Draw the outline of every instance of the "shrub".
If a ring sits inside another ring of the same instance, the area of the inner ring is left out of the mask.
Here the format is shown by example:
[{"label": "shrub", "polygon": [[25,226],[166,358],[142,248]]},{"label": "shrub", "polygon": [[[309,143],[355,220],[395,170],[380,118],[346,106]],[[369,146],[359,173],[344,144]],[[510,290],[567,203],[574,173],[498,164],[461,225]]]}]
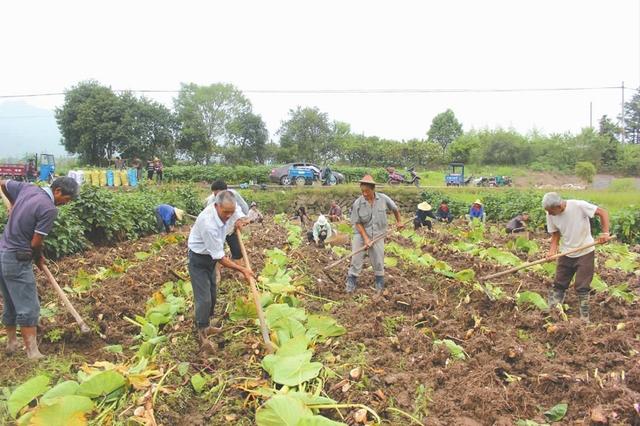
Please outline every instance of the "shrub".
[{"label": "shrub", "polygon": [[588,183],[592,183],[594,177],[596,173],[596,167],[592,163],[588,162],[577,162],[575,168],[575,173],[578,177],[582,179]]},{"label": "shrub", "polygon": [[640,206],[632,205],[619,211],[612,216],[612,225],[611,234],[617,236],[618,240],[630,244],[640,244]]}]

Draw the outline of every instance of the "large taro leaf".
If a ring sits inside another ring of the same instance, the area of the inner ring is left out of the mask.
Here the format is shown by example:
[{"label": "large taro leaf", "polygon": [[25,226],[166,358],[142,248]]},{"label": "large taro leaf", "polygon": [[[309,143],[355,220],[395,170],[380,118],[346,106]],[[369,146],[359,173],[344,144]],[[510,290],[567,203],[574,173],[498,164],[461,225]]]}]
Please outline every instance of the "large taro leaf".
[{"label": "large taro leaf", "polygon": [[455,274],[452,270],[450,265],[443,261],[437,260],[433,265],[433,270],[434,272],[445,276],[449,278],[455,278]]},{"label": "large taro leaf", "polygon": [[626,256],[628,257],[623,257],[617,260],[613,259],[607,259],[605,263],[605,267],[619,269],[625,272],[632,272],[636,270],[640,267],[639,263],[632,257]]},{"label": "large taro leaf", "polygon": [[298,426],[298,423],[302,418],[313,415],[312,411],[308,408],[298,399],[285,394],[280,394],[272,397],[256,411],[256,424],[259,426]]},{"label": "large taro leaf", "polygon": [[20,410],[34,399],[48,390],[50,380],[48,376],[40,375],[29,380],[16,388],[11,394],[7,402],[7,407],[12,417],[15,418]]},{"label": "large taro leaf", "polygon": [[608,288],[609,294],[614,297],[622,299],[628,303],[632,303],[636,298],[633,292],[628,289],[629,286],[628,283],[623,283],[618,285],[612,286]]},{"label": "large taro leaf", "polygon": [[516,266],[522,263],[522,262],[518,257],[511,253],[502,251],[494,247],[490,247],[484,251],[484,255],[494,260],[498,263],[502,265],[511,266]]},{"label": "large taro leaf", "polygon": [[309,315],[307,323],[307,337],[312,338],[317,336],[328,337],[340,336],[346,333],[346,329],[338,324],[336,320],[328,316],[316,315]]},{"label": "large taro leaf", "polygon": [[272,304],[267,307],[266,312],[266,317],[269,329],[276,331],[281,344],[293,337],[305,334],[306,330],[301,322],[307,318],[304,309],[291,307],[286,304]]},{"label": "large taro leaf", "polygon": [[535,292],[529,291],[524,291],[526,292],[519,293],[517,299],[517,303],[518,305],[526,303],[533,305],[540,310],[544,311],[548,309],[549,307],[547,303],[541,295]]},{"label": "large taro leaf", "polygon": [[72,395],[67,395],[56,398],[38,406],[31,417],[28,424],[31,426],[83,426],[87,424],[85,414],[93,410],[94,404],[92,400],[86,396]]},{"label": "large taro leaf", "polygon": [[41,398],[42,402],[48,402],[56,398],[71,395],[75,395],[80,385],[75,381],[69,380],[60,383],[55,386],[45,393]]},{"label": "large taro leaf", "polygon": [[295,287],[291,283],[291,278],[290,273],[283,270],[279,270],[275,275],[268,277],[261,276],[259,280],[268,287],[270,292],[274,294],[289,294],[295,292]]},{"label": "large taro leaf", "polygon": [[119,373],[112,370],[104,371],[92,376],[86,381],[81,383],[76,393],[91,398],[95,398],[100,396],[109,394],[118,388],[123,387],[126,383],[126,379]]},{"label": "large taro leaf", "polygon": [[256,306],[252,299],[248,297],[236,297],[235,307],[229,316],[232,321],[237,321],[247,319],[253,319],[257,318],[257,313]]},{"label": "large taro leaf", "polygon": [[294,391],[289,391],[288,395],[298,399],[303,402],[306,406],[310,406],[312,408],[316,405],[329,405],[337,403],[330,398],[318,396],[306,392]]},{"label": "large taro leaf", "polygon": [[457,241],[450,244],[450,246],[457,250],[457,251],[464,252],[470,252],[474,250],[477,246],[474,244],[461,241]]},{"label": "large taro leaf", "polygon": [[274,382],[292,387],[297,386],[318,376],[323,366],[318,362],[311,362],[312,352],[308,350],[299,354],[286,356],[282,356],[277,354],[266,356],[263,360],[262,367],[271,374]]}]

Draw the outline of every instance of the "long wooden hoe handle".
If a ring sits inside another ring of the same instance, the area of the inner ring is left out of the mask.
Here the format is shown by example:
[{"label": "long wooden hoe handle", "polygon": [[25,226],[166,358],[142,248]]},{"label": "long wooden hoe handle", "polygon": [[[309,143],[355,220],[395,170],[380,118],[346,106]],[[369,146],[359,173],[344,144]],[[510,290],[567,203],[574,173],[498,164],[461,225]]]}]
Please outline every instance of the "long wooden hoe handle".
[{"label": "long wooden hoe handle", "polygon": [[[359,253],[369,248],[364,246],[358,249],[347,255],[341,258],[327,266],[327,269],[333,268],[344,261],[349,259]],[[370,240],[372,244],[387,236],[395,230],[390,228],[388,231]],[[414,220],[416,218],[415,216],[403,223],[403,225],[406,225]]]},{"label": "long wooden hoe handle", "polygon": [[90,332],[90,328],[88,326],[73,306],[62,289],[60,287],[56,280],[46,265],[42,265],[42,270],[47,278],[48,281],[51,286],[56,292],[62,301],[69,313],[73,316],[75,320],[78,324],[82,333],[86,333]]},{"label": "long wooden hoe handle", "polygon": [[[595,242],[588,244],[582,246],[574,249],[569,250],[563,253],[559,253],[555,255],[545,258],[540,259],[520,265],[502,272],[497,273],[486,276],[480,278],[480,281],[487,281],[485,280],[496,278],[516,272],[522,269],[528,268],[536,265],[549,262],[564,256],[584,250],[602,243]],[[615,238],[615,236],[611,236],[611,240]]]},{"label": "long wooden hoe handle", "polygon": [[[271,342],[263,310],[261,305],[260,298],[255,280],[252,277],[249,281],[250,286],[256,307],[257,314],[259,319],[262,336],[268,352],[273,352],[275,348],[272,342]],[[252,270],[250,262],[239,230],[236,230],[239,243],[245,264],[248,269]]]},{"label": "long wooden hoe handle", "polygon": [[[80,316],[71,303],[55,279],[46,265],[43,265],[42,271],[43,271],[49,283],[54,289],[58,295],[69,312],[74,318],[79,325],[82,333],[86,333],[90,332],[90,329],[85,322]],[[0,194],[8,211],[11,207],[11,203],[6,197],[2,190],[0,188]]]}]

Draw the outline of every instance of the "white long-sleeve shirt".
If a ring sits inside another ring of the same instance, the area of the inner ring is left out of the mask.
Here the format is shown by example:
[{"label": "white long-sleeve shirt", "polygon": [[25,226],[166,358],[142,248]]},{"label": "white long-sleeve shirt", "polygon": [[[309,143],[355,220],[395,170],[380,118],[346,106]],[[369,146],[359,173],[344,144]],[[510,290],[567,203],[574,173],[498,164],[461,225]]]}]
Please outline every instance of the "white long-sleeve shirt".
[{"label": "white long-sleeve shirt", "polygon": [[204,209],[198,216],[191,230],[188,240],[188,248],[192,251],[199,254],[209,254],[214,260],[218,260],[224,257],[224,246],[225,240],[229,227],[233,225],[237,220],[245,216],[241,209],[237,208],[233,215],[228,219],[226,223],[223,223],[215,208],[215,204],[211,204]]}]

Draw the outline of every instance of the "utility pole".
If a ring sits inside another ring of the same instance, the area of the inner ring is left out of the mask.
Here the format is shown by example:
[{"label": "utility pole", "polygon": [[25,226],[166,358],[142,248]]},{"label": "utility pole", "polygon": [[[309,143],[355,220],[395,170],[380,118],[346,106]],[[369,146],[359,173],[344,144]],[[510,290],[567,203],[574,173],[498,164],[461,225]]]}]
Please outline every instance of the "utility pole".
[{"label": "utility pole", "polygon": [[622,113],[621,116],[621,141],[624,145],[625,141],[625,120],[624,113],[625,115],[624,100],[624,81],[622,82],[621,91],[621,95],[622,99],[621,108]]},{"label": "utility pole", "polygon": [[590,123],[589,127],[592,129],[593,129],[592,116],[593,110],[592,105],[592,101],[590,101],[590,112],[589,117]]}]

